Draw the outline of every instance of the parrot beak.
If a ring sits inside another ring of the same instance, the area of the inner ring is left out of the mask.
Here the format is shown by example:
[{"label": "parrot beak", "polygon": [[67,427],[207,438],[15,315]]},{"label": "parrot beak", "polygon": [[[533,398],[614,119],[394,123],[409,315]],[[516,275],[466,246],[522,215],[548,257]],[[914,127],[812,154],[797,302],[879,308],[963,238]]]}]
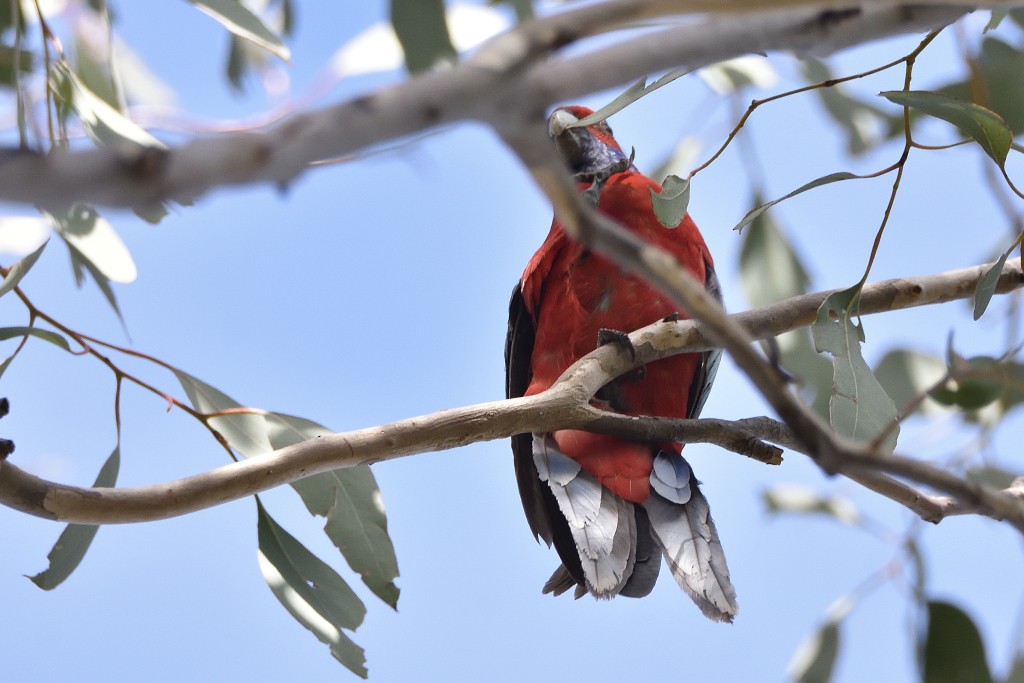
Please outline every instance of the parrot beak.
[{"label": "parrot beak", "polygon": [[621,165],[626,156],[622,152],[595,136],[588,127],[573,127],[580,119],[567,110],[558,109],[549,117],[549,134],[553,140],[559,154],[575,175],[594,175]]}]

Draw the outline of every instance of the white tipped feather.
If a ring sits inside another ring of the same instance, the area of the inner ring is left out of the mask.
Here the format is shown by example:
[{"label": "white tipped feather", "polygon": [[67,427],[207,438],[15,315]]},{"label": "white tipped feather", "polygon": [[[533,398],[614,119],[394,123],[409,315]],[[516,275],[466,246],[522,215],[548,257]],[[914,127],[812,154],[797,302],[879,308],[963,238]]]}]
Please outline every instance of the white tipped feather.
[{"label": "white tipped feather", "polygon": [[705,615],[714,620],[731,622],[738,610],[735,591],[730,579],[724,553],[705,498],[692,478],[690,500],[684,505],[674,504],[654,491],[644,506],[647,510],[655,543],[659,546],[676,581],[698,606]]},{"label": "white tipped feather", "polygon": [[[567,521],[580,558],[588,590],[597,597],[611,597],[619,592],[630,576],[635,561],[636,541],[636,529],[632,506],[602,486],[593,475],[581,469],[578,463],[559,451],[551,440],[538,435],[534,437],[534,460],[541,480],[546,482]],[[564,588],[550,583],[552,590]]]}]

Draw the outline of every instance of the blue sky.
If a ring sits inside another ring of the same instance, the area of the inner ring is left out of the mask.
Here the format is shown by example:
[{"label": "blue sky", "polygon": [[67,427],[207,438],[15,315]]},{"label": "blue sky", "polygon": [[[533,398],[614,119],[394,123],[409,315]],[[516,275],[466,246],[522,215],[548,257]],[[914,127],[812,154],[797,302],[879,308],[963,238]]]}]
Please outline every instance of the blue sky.
[{"label": "blue sky", "polygon": [[[551,209],[518,162],[487,129],[467,123],[358,162],[311,170],[283,195],[269,186],[216,191],[153,227],[124,212],[104,212],[132,251],[139,280],[116,289],[133,347],[172,363],[250,405],[308,417],[339,431],[502,397],[507,295],[548,230]],[[799,454],[773,469],[705,445],[685,449],[709,499],[739,594],[740,614],[731,627],[707,622],[666,576],[647,600],[555,600],[539,594],[557,556],[532,540],[518,500],[507,441],[375,465],[399,559],[402,594],[396,614],[363,590],[370,614],[353,639],[366,648],[372,681],[615,679],[642,675],[672,680],[782,680],[795,647],[820,622],[830,603],[884,566],[896,552],[891,541],[821,518],[768,517],[759,496],[765,488],[792,482],[846,495],[894,535],[913,525],[909,514],[845,481],[826,479]],[[84,563],[63,587],[45,594],[21,576],[40,571],[61,526],[0,509],[0,589],[6,616],[0,628],[5,678],[200,680],[344,680],[351,676],[273,598],[256,567],[256,506],[245,500],[178,519],[101,529]],[[19,444],[13,462],[44,477],[88,484],[114,445],[113,379],[102,366],[32,343],[4,376],[0,393],[13,401],[1,434]],[[929,273],[984,262],[1011,238],[981,179],[982,154],[964,149],[912,157],[872,278]],[[1021,543],[1010,527],[986,520],[952,519],[919,531],[930,566],[930,594],[962,604],[979,621],[997,673],[1007,665],[1020,601]],[[152,69],[175,89],[182,109],[209,117],[237,117],[264,108],[261,96],[241,100],[229,94],[220,70],[228,41],[220,28],[184,2],[119,7],[119,28]],[[776,214],[812,271],[815,289],[849,286],[860,276],[890,187],[888,179],[835,185],[785,202]],[[896,146],[851,161],[813,95],[765,106],[744,133],[754,145],[771,198],[831,171],[875,171],[896,159]],[[122,486],[160,482],[225,464],[224,454],[197,423],[132,387],[123,395]],[[682,132],[705,140],[704,159],[735,120],[697,77],[686,77],[610,120],[621,143],[635,147],[640,168],[656,167]],[[914,680],[905,582],[892,581],[869,595],[845,622],[836,681]],[[738,273],[739,236],[730,229],[750,207],[749,168],[735,148],[695,180],[690,208],[716,259],[730,310],[746,308]],[[951,330],[965,355],[1002,352],[1001,301],[976,324],[963,304],[866,318],[869,361],[897,346],[912,345],[941,355]],[[120,324],[93,285],[76,291],[62,247],[51,244],[23,287],[37,305],[77,330],[124,344]],[[290,72],[294,89],[302,89],[339,46],[386,14],[384,3],[301,4]],[[275,519],[348,577],[352,575],[290,489],[263,496]],[[908,423],[899,450],[908,454],[949,457],[971,438],[953,417]],[[766,413],[748,382],[726,362],[704,415],[731,419]],[[918,43],[912,38],[885,41],[838,56],[835,71],[849,73],[895,59]],[[919,63],[921,85],[940,84],[962,75],[951,38],[943,36]],[[987,451],[1021,469],[1018,416],[1000,430]],[[387,73],[346,79],[329,95],[332,102],[401,78]],[[857,86],[866,94],[901,87],[901,72]],[[7,296],[0,303],[3,326],[25,324],[20,307]],[[182,394],[170,375],[127,364],[169,391]],[[796,70],[794,59],[772,55],[783,84]],[[925,126],[924,139],[949,140],[945,127]],[[0,204],[3,215],[27,214],[26,208]],[[599,105],[615,93],[602,93],[584,103]]]}]

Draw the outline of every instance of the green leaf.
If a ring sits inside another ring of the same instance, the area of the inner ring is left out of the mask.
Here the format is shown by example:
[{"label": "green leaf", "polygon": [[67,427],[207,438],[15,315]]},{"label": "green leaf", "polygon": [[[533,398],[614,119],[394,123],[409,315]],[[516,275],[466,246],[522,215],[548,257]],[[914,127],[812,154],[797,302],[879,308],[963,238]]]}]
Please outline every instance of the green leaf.
[{"label": "green leaf", "polygon": [[1010,670],[1005,678],[1004,683],[1024,683],[1024,651],[1018,651]]},{"label": "green leaf", "polygon": [[999,489],[1009,488],[1017,478],[1021,475],[1012,471],[992,465],[969,467],[966,472],[966,476],[969,481]]},{"label": "green leaf", "polygon": [[[353,467],[341,468],[296,481],[292,485],[302,498],[310,513],[327,518],[324,530],[333,543],[341,552],[352,569],[359,573],[364,583],[384,602],[396,609],[399,592],[393,581],[399,574],[395,551],[387,530],[387,521],[379,489],[369,466],[359,465]],[[332,432],[320,425],[305,419],[271,412],[266,417],[271,445],[277,449]]]},{"label": "green leaf", "polygon": [[124,101],[118,85],[116,76],[112,71],[113,62],[110,57],[109,52],[112,48],[112,44],[105,41],[87,40],[76,40],[74,44],[75,64],[75,72],[83,86],[116,111],[124,112]]},{"label": "green leaf", "polygon": [[940,358],[911,349],[896,349],[886,353],[876,367],[874,373],[886,392],[901,411],[929,390],[946,375],[946,366]]},{"label": "green leaf", "polygon": [[291,56],[290,50],[264,23],[259,17],[237,0],[188,0],[198,9],[217,21],[234,35],[247,40],[265,49],[285,61],[289,60]]},{"label": "green leaf", "polygon": [[[847,147],[850,154],[855,155],[860,154],[872,148],[880,137],[881,128],[885,118],[885,113],[870,104],[850,95],[841,83],[828,87],[818,88],[814,90],[828,114],[846,133]],[[811,83],[819,83],[831,80],[835,77],[825,63],[813,58],[804,58],[804,77]]]},{"label": "green leaf", "polygon": [[34,55],[30,52],[24,50],[16,51],[13,46],[5,45],[0,45],[0,84],[12,87],[17,83],[17,72],[26,73],[31,73],[34,67]]},{"label": "green leaf", "polygon": [[997,28],[1009,13],[1009,10],[1004,8],[990,10],[991,11],[989,20],[982,33],[986,33]]},{"label": "green leaf", "polygon": [[765,211],[777,204],[785,200],[809,190],[829,184],[841,181],[855,179],[863,179],[869,177],[846,172],[836,172],[814,180],[804,185],[784,196],[778,199],[768,202],[757,207],[748,212],[743,218],[733,229],[740,231]]},{"label": "green leaf", "polygon": [[585,127],[603,121],[641,98],[683,76],[693,71],[688,68],[682,68],[671,71],[649,85],[646,85],[646,77],[642,78],[630,86],[608,104],[600,108],[592,114],[574,123],[569,127]]},{"label": "green leaf", "polygon": [[365,653],[343,633],[342,629],[354,630],[362,623],[366,610],[359,598],[336,572],[275,522],[257,500],[259,553],[260,568],[272,591],[290,613],[323,642],[329,645],[332,655],[348,669],[362,678],[366,678]]},{"label": "green leaf", "polygon": [[38,259],[48,242],[47,240],[34,251],[13,264],[8,270],[8,274],[0,285],[0,297],[13,290],[21,281]]},{"label": "green leaf", "polygon": [[[859,295],[860,285],[830,295],[819,309],[817,319],[811,328],[815,346],[819,352],[827,351],[833,355],[833,387],[830,402],[830,421],[836,432],[843,436],[862,442],[869,442],[885,432],[879,447],[890,454],[895,448],[899,432],[898,413],[895,405],[865,362],[861,353],[860,344],[864,339],[862,326],[853,322],[851,308]],[[834,314],[838,320],[832,320]]]},{"label": "green leaf", "polygon": [[60,237],[83,259],[87,260],[108,280],[123,284],[132,283],[137,277],[137,268],[129,251],[110,223],[105,219],[91,206],[84,204],[75,204],[68,211],[58,214],[46,214],[53,224]]},{"label": "green leaf", "polygon": [[952,604],[936,601],[928,601],[928,625],[924,648],[924,683],[993,683],[986,657],[984,645],[977,627],[967,614]]},{"label": "green leaf", "polygon": [[1013,140],[1013,134],[1009,127],[999,115],[979,105],[936,92],[920,91],[890,91],[879,93],[884,97],[897,104],[913,108],[931,116],[948,122],[958,127],[967,135],[980,144],[986,153],[1002,168]]},{"label": "green leaf", "polygon": [[671,174],[663,181],[661,193],[650,192],[653,209],[660,223],[667,228],[676,228],[682,221],[686,213],[690,196],[690,183],[688,179],[683,179]]},{"label": "green leaf", "polygon": [[[211,418],[210,423],[227,441],[232,448],[246,457],[268,454],[273,451],[268,435],[267,424],[262,413],[241,413]],[[244,407],[216,388],[180,370],[175,370],[174,373],[181,384],[193,407],[201,413],[213,413],[242,408]]]},{"label": "green leaf", "polygon": [[981,277],[975,290],[974,319],[978,320],[984,313],[993,295],[1003,268],[1007,259],[1014,249],[1021,245],[1024,240],[1024,231],[1018,235],[1014,242]]},{"label": "green leaf", "polygon": [[455,61],[457,54],[452,42],[446,20],[444,0],[390,0],[390,15],[392,26],[403,50],[408,71],[413,74],[428,70],[440,63]]},{"label": "green leaf", "polygon": [[[810,278],[802,262],[786,236],[772,218],[770,212],[765,211],[758,214],[743,235],[740,258],[740,272],[742,285],[749,301],[753,307],[760,308],[807,292],[810,282]],[[760,204],[762,199],[756,196],[753,203]]]},{"label": "green leaf", "polygon": [[[28,578],[40,588],[44,590],[52,590],[65,581],[78,566],[84,557],[99,528],[99,525],[68,524],[47,557],[49,561],[48,569]],[[101,468],[92,488],[115,486],[119,471],[120,459],[120,446],[114,449]]]},{"label": "green leaf", "polygon": [[853,525],[859,522],[860,517],[857,509],[849,499],[844,497],[835,495],[825,496],[808,487],[793,485],[777,485],[764,491],[762,495],[769,512],[776,513],[821,514],[833,517],[844,523]]},{"label": "green leaf", "polygon": [[794,654],[787,671],[789,677],[796,683],[828,683],[831,679],[840,648],[840,626],[855,604],[850,596],[844,596],[831,605],[825,620],[819,629],[802,642]]},{"label": "green leaf", "polygon": [[66,351],[70,352],[71,350],[69,343],[63,336],[55,332],[34,327],[29,327],[18,326],[10,327],[0,328],[0,341],[5,341],[9,339],[22,337],[29,335],[42,339],[58,346]]},{"label": "green leaf", "polygon": [[64,111],[69,108],[77,114],[89,136],[99,144],[129,154],[138,154],[141,148],[149,148],[166,150],[166,146],[136,123],[119,112],[90,90],[72,70],[66,61],[58,60],[53,64],[50,76],[51,86],[56,94]]},{"label": "green leaf", "polygon": [[978,320],[983,315],[989,304],[993,295],[1003,268],[1010,253],[1006,252],[987,270],[979,280],[974,295],[974,309],[973,314],[974,320]]},{"label": "green leaf", "polygon": [[1009,377],[1004,371],[1003,364],[996,359],[985,356],[964,359],[953,353],[949,369],[951,377],[943,386],[937,387],[930,392],[930,396],[943,405],[959,407],[964,410],[977,410],[1000,399],[1006,390],[1005,380]]}]

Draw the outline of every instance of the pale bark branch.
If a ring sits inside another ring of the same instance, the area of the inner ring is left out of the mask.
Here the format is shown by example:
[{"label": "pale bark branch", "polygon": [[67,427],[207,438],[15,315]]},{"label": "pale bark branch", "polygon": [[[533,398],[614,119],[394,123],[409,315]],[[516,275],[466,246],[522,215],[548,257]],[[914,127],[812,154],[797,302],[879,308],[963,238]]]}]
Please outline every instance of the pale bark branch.
[{"label": "pale bark branch", "polygon": [[[40,517],[86,524],[140,522],[177,516],[238,499],[334,468],[383,461],[418,453],[443,450],[523,433],[569,428],[593,429],[644,438],[713,443],[769,463],[777,454],[767,441],[814,456],[782,423],[763,417],[732,422],[717,420],[674,420],[618,416],[594,409],[588,402],[600,387],[633,367],[675,354],[708,348],[709,324],[692,320],[656,323],[629,335],[638,355],[635,361],[617,345],[602,346],[572,366],[554,386],[539,395],[442,411],[366,429],[325,436],[179,480],[149,486],[111,489],[75,487],[44,480],[0,459],[0,504]],[[904,505],[931,522],[942,518],[948,510],[976,509],[997,518],[1005,518],[1024,531],[1024,507],[1020,499],[963,481],[926,463],[893,456],[880,457],[840,443],[842,457],[830,471],[837,471]],[[985,265],[935,275],[878,282],[864,287],[862,310],[864,314],[970,297]],[[827,292],[792,298],[772,306],[730,316],[731,323],[742,325],[751,335],[763,338],[808,325]],[[928,485],[956,497],[957,505],[942,503],[879,473],[878,469]],[[1024,286],[1020,258],[1006,263],[996,291],[1007,292]]]},{"label": "pale bark branch", "polygon": [[[448,70],[424,74],[395,86],[321,109],[296,115],[266,131],[229,134],[199,139],[168,149],[106,149],[45,154],[11,150],[0,152],[0,199],[59,210],[79,201],[105,206],[145,207],[167,200],[193,200],[218,187],[268,182],[285,188],[314,161],[349,155],[373,146],[455,121],[478,120],[491,125],[507,139],[516,137],[525,121],[539,121],[552,103],[624,84],[661,69],[684,65],[693,68],[754,51],[789,50],[819,54],[899,33],[921,31],[947,24],[972,9],[958,2],[931,0],[906,4],[885,0],[715,0],[616,0],[571,10],[526,23],[491,41],[473,58]],[[643,20],[670,18],[673,25],[641,38],[632,37],[589,54],[560,59],[561,49],[585,38]],[[1013,2],[990,1],[982,6],[1012,6]]]}]

